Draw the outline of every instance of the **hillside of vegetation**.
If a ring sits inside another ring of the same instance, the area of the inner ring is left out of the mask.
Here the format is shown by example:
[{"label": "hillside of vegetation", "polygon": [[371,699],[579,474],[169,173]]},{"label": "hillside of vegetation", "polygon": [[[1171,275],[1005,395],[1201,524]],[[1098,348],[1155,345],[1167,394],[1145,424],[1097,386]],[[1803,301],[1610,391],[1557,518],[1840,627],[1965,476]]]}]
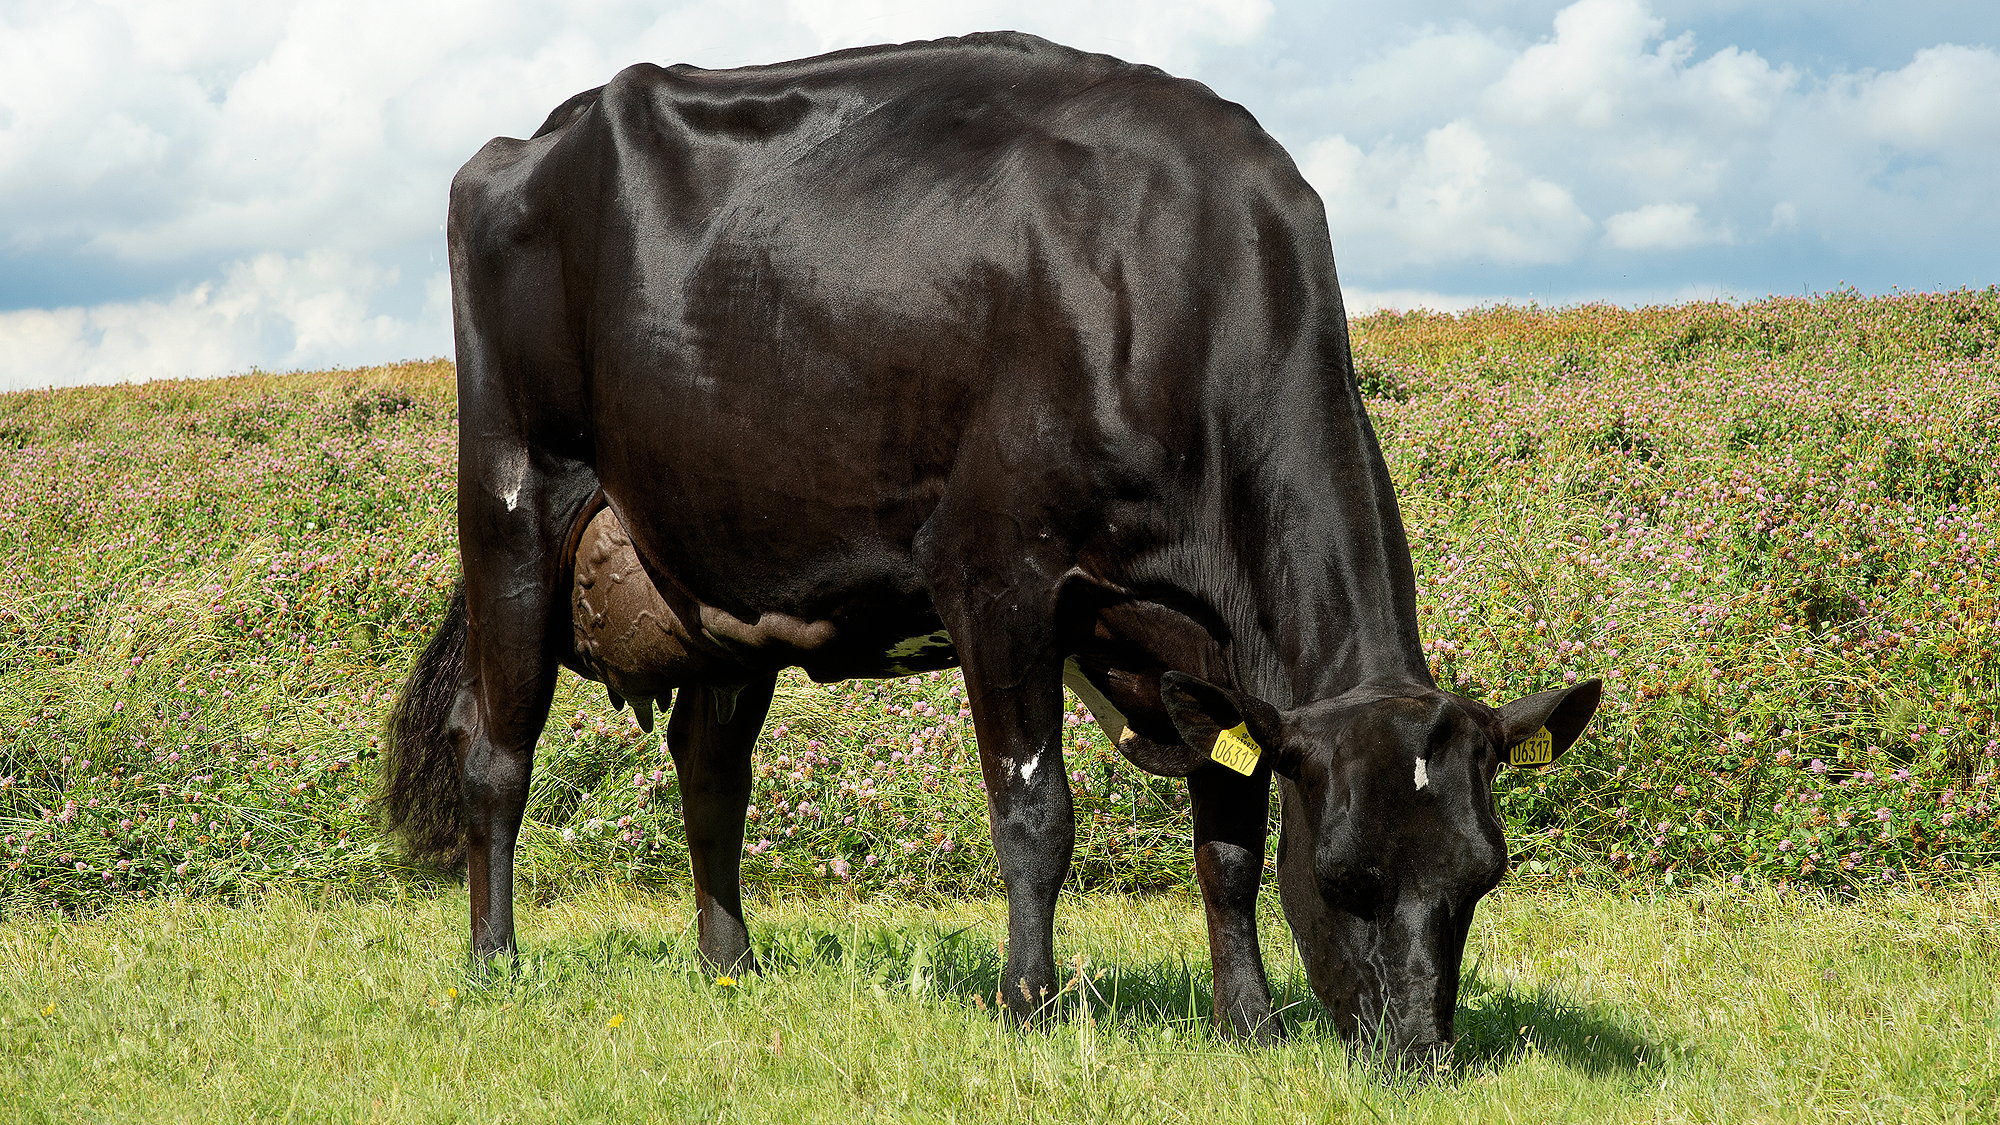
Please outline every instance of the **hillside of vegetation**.
[{"label": "hillside of vegetation", "polygon": [[[2000,289],[1876,298],[1855,295],[1627,310],[1606,306],[1373,316],[1355,323],[1358,366],[1412,532],[1426,642],[1440,683],[1493,703],[1586,675],[1606,678],[1606,704],[1583,742],[1552,770],[1502,775],[1517,878],[1668,885],[1698,878],[1841,888],[1937,883],[2000,864],[1994,817],[2000,790]],[[439,361],[363,370],[0,395],[0,906],[77,906],[165,892],[234,894],[282,884],[366,891],[430,877],[404,868],[367,810],[386,707],[455,583],[451,367]],[[745,875],[766,885],[952,895],[997,891],[962,684],[947,674],[822,687],[788,677],[760,748]],[[521,871],[544,894],[616,877],[675,881],[685,871],[674,773],[660,743],[566,673],[537,766]],[[1080,883],[1131,889],[1190,886],[1185,792],[1125,766],[1078,710],[1068,764],[1078,800]]]}]

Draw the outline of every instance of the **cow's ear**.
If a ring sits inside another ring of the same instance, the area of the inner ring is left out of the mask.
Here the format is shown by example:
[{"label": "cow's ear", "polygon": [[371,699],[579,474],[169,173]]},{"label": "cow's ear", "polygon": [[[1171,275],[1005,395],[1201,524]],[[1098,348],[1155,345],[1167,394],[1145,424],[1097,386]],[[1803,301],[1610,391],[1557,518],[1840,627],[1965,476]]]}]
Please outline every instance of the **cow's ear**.
[{"label": "cow's ear", "polygon": [[1574,744],[1597,708],[1601,697],[1601,681],[1593,678],[1570,687],[1540,692],[1505,705],[1499,710],[1507,764],[1518,766],[1540,766],[1552,762]]},{"label": "cow's ear", "polygon": [[1171,671],[1162,675],[1161,701],[1188,751],[1195,756],[1190,768],[1209,761],[1247,776],[1254,773],[1259,763],[1276,754],[1281,724],[1276,709],[1254,696],[1224,689],[1193,676]]}]

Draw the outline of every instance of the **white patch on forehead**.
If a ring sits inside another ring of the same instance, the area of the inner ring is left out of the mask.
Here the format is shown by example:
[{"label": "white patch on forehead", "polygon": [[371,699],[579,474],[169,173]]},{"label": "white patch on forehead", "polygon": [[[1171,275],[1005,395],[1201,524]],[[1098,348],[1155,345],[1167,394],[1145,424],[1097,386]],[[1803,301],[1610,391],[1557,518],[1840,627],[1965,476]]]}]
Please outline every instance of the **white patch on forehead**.
[{"label": "white patch on forehead", "polygon": [[1429,782],[1425,758],[1417,757],[1415,763],[1414,781],[1416,789],[1421,791],[1427,787]]},{"label": "white patch on forehead", "polygon": [[1041,755],[1038,753],[1019,766],[1019,778],[1024,783],[1029,782],[1039,765]]}]

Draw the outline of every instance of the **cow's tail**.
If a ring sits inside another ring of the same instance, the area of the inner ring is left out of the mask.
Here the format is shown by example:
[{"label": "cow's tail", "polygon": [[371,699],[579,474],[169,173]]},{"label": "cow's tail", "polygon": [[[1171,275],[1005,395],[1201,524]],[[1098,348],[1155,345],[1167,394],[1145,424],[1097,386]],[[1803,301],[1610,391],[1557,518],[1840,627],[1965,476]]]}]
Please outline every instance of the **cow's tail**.
[{"label": "cow's tail", "polygon": [[452,597],[446,618],[412,668],[388,720],[381,788],[375,802],[385,830],[401,838],[410,861],[425,866],[452,868],[464,861],[466,825],[462,804],[462,772],[451,734],[452,716],[462,684],[468,628],[466,596],[462,582]]}]

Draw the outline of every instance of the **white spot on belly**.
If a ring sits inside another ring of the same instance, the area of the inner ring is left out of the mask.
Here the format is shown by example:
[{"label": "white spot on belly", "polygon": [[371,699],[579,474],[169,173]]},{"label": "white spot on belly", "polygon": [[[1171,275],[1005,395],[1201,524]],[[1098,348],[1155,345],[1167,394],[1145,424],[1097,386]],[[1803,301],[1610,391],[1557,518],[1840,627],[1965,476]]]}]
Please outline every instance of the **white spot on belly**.
[{"label": "white spot on belly", "polygon": [[1414,781],[1417,790],[1424,790],[1428,784],[1428,779],[1426,762],[1421,756],[1415,759]]}]

